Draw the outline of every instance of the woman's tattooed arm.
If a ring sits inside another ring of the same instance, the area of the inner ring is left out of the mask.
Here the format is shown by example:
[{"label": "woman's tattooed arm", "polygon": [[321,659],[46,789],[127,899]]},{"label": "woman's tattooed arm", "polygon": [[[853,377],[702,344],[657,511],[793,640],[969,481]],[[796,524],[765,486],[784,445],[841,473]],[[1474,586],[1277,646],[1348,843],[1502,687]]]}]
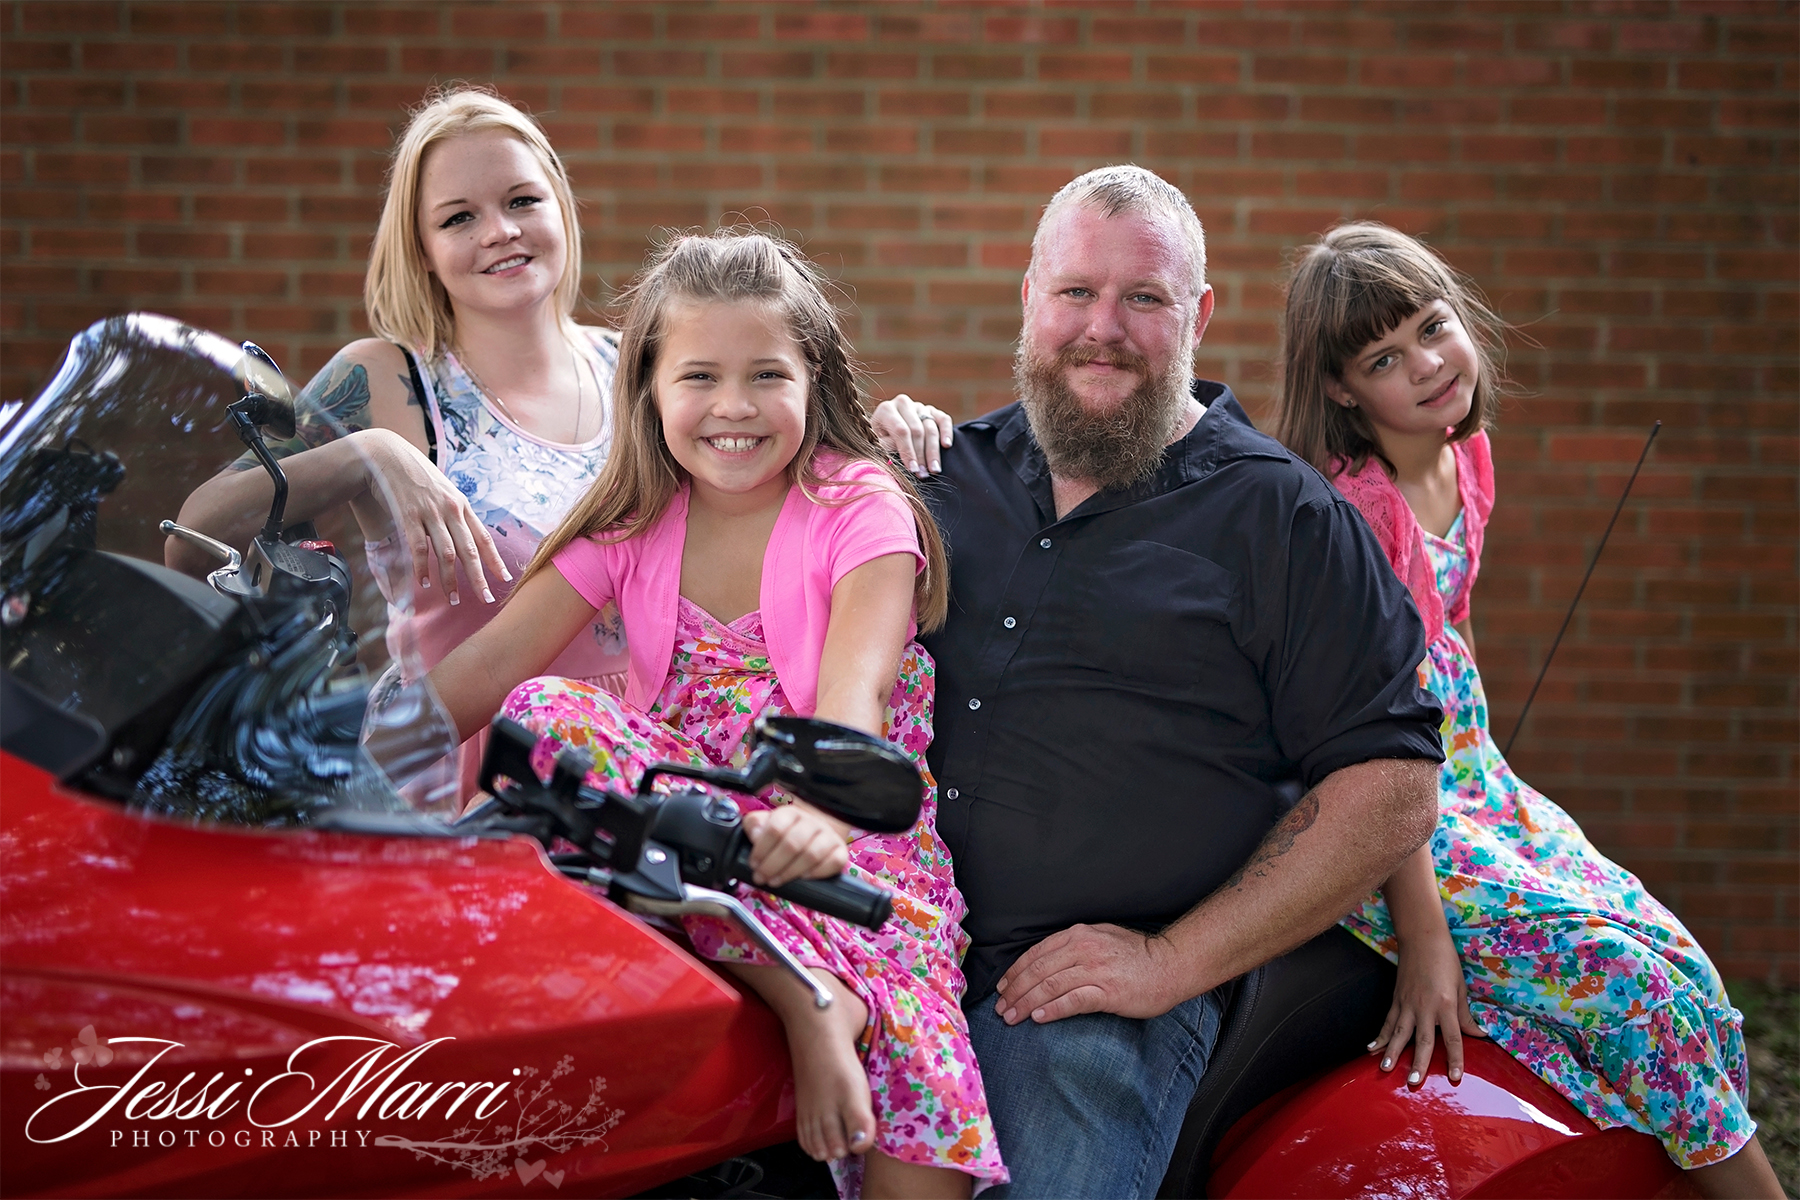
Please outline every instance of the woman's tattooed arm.
[{"label": "woman's tattooed arm", "polygon": [[[369,378],[366,367],[340,351],[302,390],[295,402],[296,435],[292,438],[268,444],[271,453],[277,460],[326,444],[344,433],[358,432],[371,427]],[[403,375],[398,378],[406,393],[409,407],[418,407],[420,402],[409,375]],[[233,469],[240,470],[258,466],[255,456],[247,452],[232,463]]]}]

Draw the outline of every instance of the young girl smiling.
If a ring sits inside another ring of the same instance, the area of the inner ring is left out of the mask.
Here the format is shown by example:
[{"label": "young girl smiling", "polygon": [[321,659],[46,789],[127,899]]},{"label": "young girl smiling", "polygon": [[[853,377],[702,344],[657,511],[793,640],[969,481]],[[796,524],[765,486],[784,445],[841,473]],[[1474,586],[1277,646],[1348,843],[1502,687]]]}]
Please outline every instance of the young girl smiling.
[{"label": "young girl smiling", "polygon": [[[612,457],[593,488],[541,546],[503,613],[431,674],[464,737],[500,708],[540,733],[542,767],[563,744],[597,751],[592,784],[626,788],[650,762],[675,758],[742,766],[744,733],[765,710],[816,716],[884,736],[920,764],[931,736],[932,664],[912,635],[941,622],[947,604],[945,560],[935,527],[905,477],[886,463],[862,407],[847,342],[815,270],[791,246],[760,234],[726,233],[671,241],[632,287],[622,337]],[[973,1184],[1006,1180],[960,1007],[963,903],[935,829],[935,785],[930,786],[916,827],[899,836],[861,835],[800,801],[745,804],[757,883],[772,886],[849,869],[898,890],[892,921],[873,933],[754,892],[744,899],[831,991],[835,1002],[821,1012],[808,991],[719,921],[690,917],[686,928],[699,953],[723,961],[771,1004],[785,1024],[795,1069],[800,1145],[831,1162],[844,1195],[969,1196]],[[575,631],[609,601],[620,606],[631,657],[624,698],[569,679],[536,678]]]},{"label": "young girl smiling", "polygon": [[1677,918],[1629,873],[1600,854],[1563,810],[1515,776],[1491,737],[1469,622],[1469,597],[1495,492],[1486,428],[1494,414],[1499,377],[1492,351],[1500,326],[1474,290],[1419,241],[1377,223],[1336,227],[1298,260],[1284,320],[1285,376],[1276,436],[1327,475],[1364,514],[1424,618],[1429,649],[1420,676],[1446,709],[1439,823],[1432,838],[1344,925],[1399,965],[1395,998],[1374,1050],[1390,1070],[1409,1041],[1416,1043],[1408,1082],[1421,1083],[1441,1028],[1452,1082],[1461,1078],[1463,1034],[1491,1037],[1603,1127],[1625,1126],[1654,1134],[1705,1195],[1781,1196],[1745,1106],[1748,1079],[1741,1023],[1710,960]]}]

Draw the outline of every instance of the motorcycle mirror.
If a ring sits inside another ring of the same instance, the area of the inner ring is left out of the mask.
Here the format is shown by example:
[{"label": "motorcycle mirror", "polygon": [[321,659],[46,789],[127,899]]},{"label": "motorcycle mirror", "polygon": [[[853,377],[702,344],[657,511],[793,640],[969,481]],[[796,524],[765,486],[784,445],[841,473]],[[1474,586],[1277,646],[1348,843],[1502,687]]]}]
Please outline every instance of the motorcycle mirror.
[{"label": "motorcycle mirror", "polygon": [[259,395],[263,402],[255,413],[255,423],[265,427],[279,440],[288,440],[297,434],[292,390],[273,358],[253,342],[246,341],[242,343],[243,355],[233,374],[247,395]]},{"label": "motorcycle mirror", "polygon": [[891,744],[854,729],[806,717],[764,716],[755,725],[756,756],[772,752],[776,763],[775,779],[782,787],[857,828],[873,832],[905,832],[917,822],[923,795],[922,781],[916,766]]}]

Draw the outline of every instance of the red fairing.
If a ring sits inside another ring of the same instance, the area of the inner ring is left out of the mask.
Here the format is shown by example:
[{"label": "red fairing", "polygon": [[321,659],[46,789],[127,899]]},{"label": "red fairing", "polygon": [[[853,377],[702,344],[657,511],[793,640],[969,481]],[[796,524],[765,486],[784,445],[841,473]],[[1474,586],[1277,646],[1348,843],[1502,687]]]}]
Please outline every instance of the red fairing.
[{"label": "red fairing", "polygon": [[777,1020],[645,923],[554,872],[531,840],[409,838],[181,825],[66,793],[37,768],[0,754],[0,1193],[66,1195],[519,1194],[627,1194],[745,1150],[792,1137],[789,1059]]},{"label": "red fairing", "polygon": [[1207,1193],[1216,1197],[1432,1197],[1453,1200],[1516,1197],[1671,1197],[1692,1195],[1656,1139],[1624,1129],[1600,1130],[1558,1093],[1489,1041],[1465,1039],[1465,1075],[1458,1086],[1449,1084],[1441,1043],[1424,1084],[1409,1090],[1403,1069],[1381,1073],[1373,1056],[1346,1063],[1309,1084],[1278,1095],[1240,1120],[1220,1145]]}]

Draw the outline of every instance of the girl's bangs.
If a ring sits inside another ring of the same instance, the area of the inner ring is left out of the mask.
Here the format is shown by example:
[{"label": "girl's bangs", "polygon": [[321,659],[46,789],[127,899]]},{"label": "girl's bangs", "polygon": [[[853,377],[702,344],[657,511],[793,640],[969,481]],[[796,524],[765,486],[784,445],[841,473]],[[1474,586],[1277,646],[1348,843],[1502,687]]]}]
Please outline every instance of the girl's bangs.
[{"label": "girl's bangs", "polygon": [[[1320,364],[1334,378],[1356,354],[1371,343],[1386,336],[1428,304],[1453,295],[1451,281],[1425,269],[1425,264],[1405,264],[1381,261],[1359,255],[1341,254],[1330,268],[1322,314],[1325,335],[1320,341],[1330,360]],[[1403,266],[1416,266],[1422,269],[1408,272]]]}]

